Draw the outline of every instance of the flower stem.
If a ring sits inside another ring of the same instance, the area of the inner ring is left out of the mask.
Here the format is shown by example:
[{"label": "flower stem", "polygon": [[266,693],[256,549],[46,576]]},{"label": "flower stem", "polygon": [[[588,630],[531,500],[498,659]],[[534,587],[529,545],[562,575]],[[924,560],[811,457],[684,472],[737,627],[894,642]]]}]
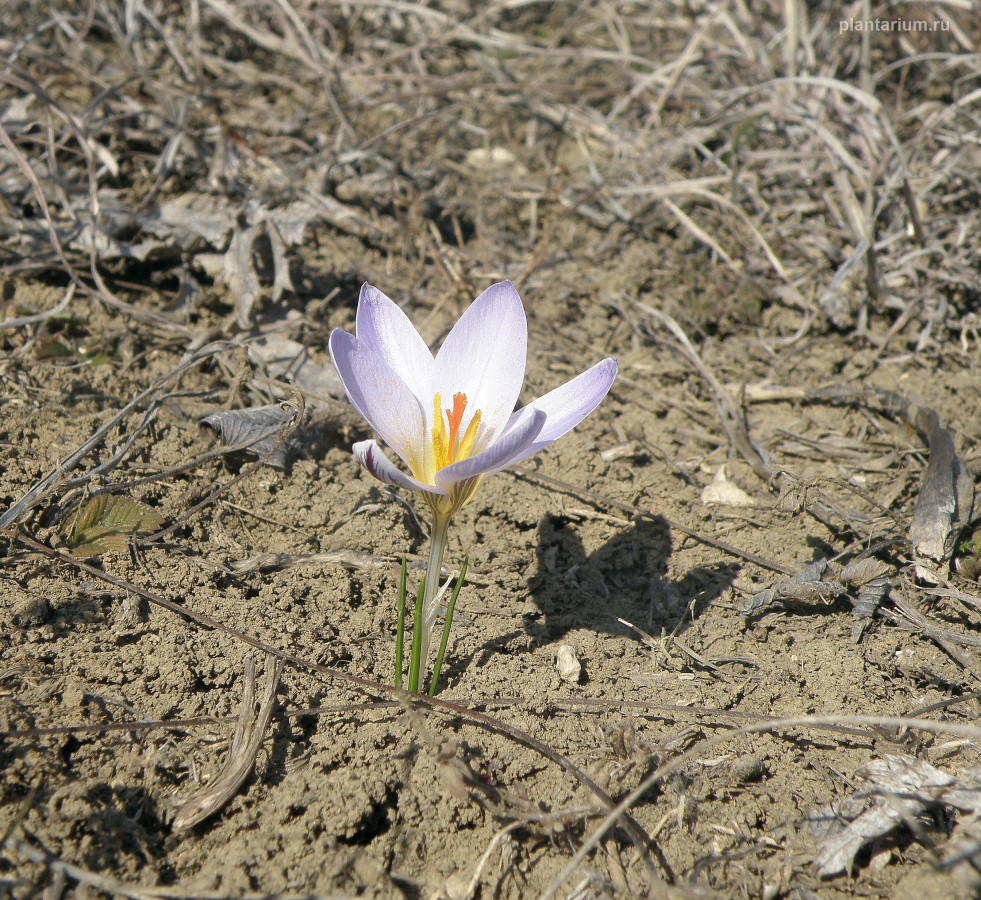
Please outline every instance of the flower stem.
[{"label": "flower stem", "polygon": [[[424,583],[421,623],[421,640],[419,650],[422,671],[426,671],[432,631],[436,619],[437,607],[436,599],[440,585],[440,572],[447,539],[450,517],[436,513],[431,538],[428,563]],[[414,688],[410,686],[410,690],[418,690],[418,685]]]}]

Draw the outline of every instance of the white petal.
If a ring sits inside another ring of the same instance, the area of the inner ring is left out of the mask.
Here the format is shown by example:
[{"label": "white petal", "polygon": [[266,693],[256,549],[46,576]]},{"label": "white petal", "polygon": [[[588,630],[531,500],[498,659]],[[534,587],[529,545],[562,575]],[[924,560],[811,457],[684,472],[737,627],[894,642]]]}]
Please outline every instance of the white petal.
[{"label": "white petal", "polygon": [[393,301],[375,287],[366,284],[361,288],[356,319],[356,336],[364,345],[382,357],[413,393],[425,408],[431,407],[433,394],[432,379],[434,365],[433,356],[426,344],[402,309]]},{"label": "white petal", "polygon": [[513,464],[531,455],[565,434],[577,425],[599,405],[609,390],[617,374],[618,366],[616,358],[611,357],[603,360],[581,374],[514,413],[505,430],[505,436],[515,429],[521,428],[526,420],[539,412],[545,412],[546,421],[536,438],[521,455],[511,460],[508,465]]},{"label": "white petal", "polygon": [[353,336],[336,328],[330,336],[329,345],[330,354],[351,403],[360,414],[393,450],[415,471],[420,471],[424,437],[424,420],[419,402],[402,380],[382,357]]},{"label": "white petal", "polygon": [[475,411],[480,410],[481,422],[475,446],[479,449],[489,446],[501,432],[512,413],[523,383],[527,352],[527,322],[520,298],[511,282],[502,282],[489,287],[470,305],[446,337],[435,358],[434,391],[440,392],[444,407],[451,408],[453,394],[460,392],[467,396],[467,410],[462,425],[464,429]]},{"label": "white petal", "polygon": [[515,460],[528,455],[527,447],[535,441],[546,422],[546,416],[543,412],[537,411],[526,417],[519,425],[511,429],[489,448],[474,456],[445,467],[437,472],[435,480],[438,486],[448,491],[452,484],[482,475],[498,471],[507,467]]},{"label": "white petal", "polygon": [[388,459],[374,440],[367,440],[353,444],[352,450],[359,462],[369,473],[382,482],[411,490],[422,491],[439,494],[444,494],[442,490],[423,483],[403,472]]}]

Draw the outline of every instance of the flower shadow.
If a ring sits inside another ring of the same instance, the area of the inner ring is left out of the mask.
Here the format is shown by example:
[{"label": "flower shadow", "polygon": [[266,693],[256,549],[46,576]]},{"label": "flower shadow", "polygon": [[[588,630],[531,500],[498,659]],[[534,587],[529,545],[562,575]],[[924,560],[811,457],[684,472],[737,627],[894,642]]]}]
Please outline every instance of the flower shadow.
[{"label": "flower shadow", "polygon": [[670,528],[661,517],[642,518],[590,554],[585,552],[576,520],[553,515],[545,516],[538,525],[537,570],[528,580],[528,591],[538,611],[525,615],[525,630],[537,643],[550,643],[581,627],[609,633],[624,633],[621,618],[652,634],[678,629],[679,633],[731,584],[737,572],[736,566],[696,567],[677,583],[663,577],[671,551]]},{"label": "flower shadow", "polygon": [[446,683],[452,683],[472,664],[482,665],[497,653],[520,654],[537,647],[557,644],[569,633],[582,629],[621,636],[632,631],[620,618],[656,637],[663,630],[682,635],[693,621],[733,583],[740,566],[724,562],[713,566],[696,566],[675,583],[664,577],[671,551],[670,526],[659,516],[641,518],[590,554],[586,552],[581,539],[579,519],[548,514],[538,522],[537,567],[527,580],[527,603],[521,615],[521,627],[495,636],[463,656],[454,648],[442,673]]}]

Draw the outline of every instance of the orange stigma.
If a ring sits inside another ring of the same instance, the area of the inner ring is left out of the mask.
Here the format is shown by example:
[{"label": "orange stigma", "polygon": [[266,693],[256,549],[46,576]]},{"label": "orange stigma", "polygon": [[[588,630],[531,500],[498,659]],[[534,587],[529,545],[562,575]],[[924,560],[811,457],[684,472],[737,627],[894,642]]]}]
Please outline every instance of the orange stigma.
[{"label": "orange stigma", "polygon": [[459,433],[459,428],[466,405],[466,395],[458,392],[453,395],[453,406],[452,410],[446,410],[449,429],[448,443],[451,448],[455,447]]},{"label": "orange stigma", "polygon": [[468,400],[464,393],[458,392],[453,395],[453,407],[445,409],[445,422],[440,393],[434,395],[434,422],[432,434],[435,467],[437,471],[452,463],[468,457],[472,448],[481,417],[479,409],[474,415],[461,436],[461,427]]}]

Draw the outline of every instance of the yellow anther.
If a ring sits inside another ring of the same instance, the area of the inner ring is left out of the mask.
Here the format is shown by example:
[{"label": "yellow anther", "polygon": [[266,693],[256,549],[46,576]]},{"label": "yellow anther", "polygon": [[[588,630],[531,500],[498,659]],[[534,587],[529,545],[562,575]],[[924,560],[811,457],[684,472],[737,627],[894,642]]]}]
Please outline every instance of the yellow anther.
[{"label": "yellow anther", "polygon": [[449,463],[450,448],[446,429],[443,419],[443,414],[441,406],[441,393],[436,393],[434,397],[434,421],[432,435],[432,442],[434,453],[435,470],[439,470]]},{"label": "yellow anther", "polygon": [[461,459],[469,457],[472,446],[474,442],[481,418],[481,414],[479,410],[475,412],[471,421],[466,429],[457,449],[456,458]]}]

